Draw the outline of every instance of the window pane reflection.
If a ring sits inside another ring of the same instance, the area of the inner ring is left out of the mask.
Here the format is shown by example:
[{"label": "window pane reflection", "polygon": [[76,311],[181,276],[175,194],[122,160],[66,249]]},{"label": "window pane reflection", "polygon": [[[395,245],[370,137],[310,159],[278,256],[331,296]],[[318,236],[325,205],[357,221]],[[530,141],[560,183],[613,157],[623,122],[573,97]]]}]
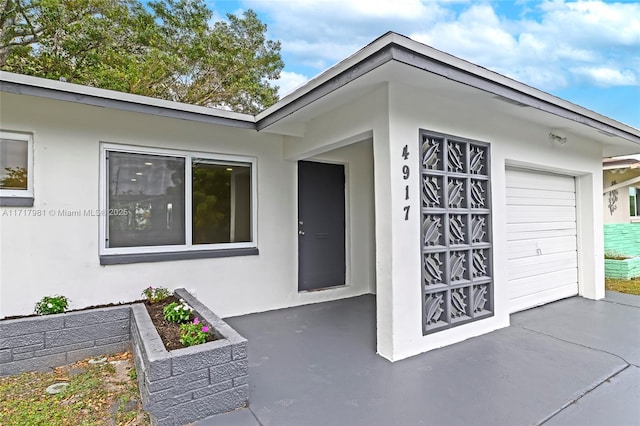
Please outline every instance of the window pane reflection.
[{"label": "window pane reflection", "polygon": [[184,203],[185,191],[184,179],[185,173],[185,159],[180,157],[161,156],[141,154],[110,152],[108,158],[108,209],[110,214],[108,218],[108,247],[123,247],[185,244],[185,207]]},{"label": "window pane reflection", "polygon": [[28,142],[24,140],[15,140],[2,138],[0,141],[0,189],[15,190],[27,190],[28,186],[28,171],[27,167],[28,159]]},{"label": "window pane reflection", "polygon": [[192,166],[192,178],[193,230],[192,234],[193,244],[204,244],[238,242],[251,242],[251,165],[246,163],[219,162],[203,159],[194,159]]}]

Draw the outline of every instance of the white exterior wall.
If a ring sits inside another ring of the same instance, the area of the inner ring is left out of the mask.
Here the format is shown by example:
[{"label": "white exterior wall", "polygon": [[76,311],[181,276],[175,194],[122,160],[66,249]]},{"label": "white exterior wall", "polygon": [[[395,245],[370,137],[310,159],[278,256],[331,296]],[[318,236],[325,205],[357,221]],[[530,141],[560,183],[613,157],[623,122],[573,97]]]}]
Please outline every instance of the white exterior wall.
[{"label": "white exterior wall", "polygon": [[[509,165],[549,171],[576,176],[578,221],[579,294],[595,299],[604,297],[603,244],[601,206],[601,146],[595,143],[570,136],[566,146],[553,146],[548,138],[549,129],[537,126],[509,117],[492,116],[485,111],[474,110],[462,103],[453,104],[448,99],[401,84],[389,84],[390,127],[389,132],[391,199],[391,211],[376,210],[376,222],[391,223],[392,244],[391,265],[392,277],[389,283],[378,278],[378,293],[382,286],[390,286],[391,297],[378,299],[378,311],[378,316],[382,312],[392,312],[392,348],[377,346],[382,355],[392,360],[397,360],[472,337],[509,325],[507,282],[507,254],[505,167]],[[405,164],[409,164],[413,173],[419,173],[419,155],[418,132],[419,128],[491,143],[491,174],[493,235],[494,317],[423,336],[422,329],[420,236],[421,232],[419,179],[410,180],[410,206],[412,213],[405,222],[402,206],[406,204],[401,168]],[[404,144],[409,146],[410,156],[407,163],[401,155]]]},{"label": "white exterior wall", "polygon": [[376,297],[377,353],[390,359],[394,339],[392,323],[393,319],[392,280],[391,262],[392,258],[392,233],[390,211],[391,211],[389,133],[388,86],[385,84],[350,103],[334,109],[306,123],[304,138],[285,137],[284,153],[285,158],[302,159],[312,156],[322,156],[326,152],[342,147],[366,138],[373,138],[373,144],[375,247],[375,291]]},{"label": "white exterior wall", "polygon": [[[70,298],[74,309],[98,304],[124,302],[140,299],[142,290],[149,285],[195,289],[200,300],[223,317],[351,296],[369,292],[371,283],[365,279],[353,279],[353,285],[329,292],[297,293],[297,251],[296,162],[283,160],[283,137],[253,131],[83,105],[28,96],[2,93],[2,113],[0,128],[11,131],[32,132],[34,143],[34,208],[0,208],[0,317],[32,313],[34,304],[45,295],[62,294]],[[99,262],[98,217],[65,217],[57,214],[58,210],[99,209],[100,142],[149,147],[252,156],[257,157],[258,211],[257,241],[260,255],[209,259],[202,259],[100,266]],[[2,215],[9,211],[43,211],[44,217]],[[359,241],[359,236],[352,236],[351,241]],[[355,233],[361,232],[361,228],[353,227]]]},{"label": "white exterior wall", "polygon": [[[630,210],[629,186],[625,186],[617,190],[617,200],[615,203],[615,210],[611,213],[609,205],[610,192],[604,193],[603,198],[603,215],[605,224],[614,223],[628,223],[631,221]],[[638,176],[638,172],[627,169],[624,173],[614,173],[609,170],[603,171],[604,188],[614,185],[613,182],[620,183],[629,180]],[[639,182],[632,186],[640,186]]]}]

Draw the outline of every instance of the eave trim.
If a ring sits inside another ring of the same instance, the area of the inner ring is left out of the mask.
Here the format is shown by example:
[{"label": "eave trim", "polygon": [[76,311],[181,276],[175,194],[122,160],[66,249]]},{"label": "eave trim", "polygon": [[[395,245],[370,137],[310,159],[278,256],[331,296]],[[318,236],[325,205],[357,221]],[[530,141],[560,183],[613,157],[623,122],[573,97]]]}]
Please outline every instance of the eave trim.
[{"label": "eave trim", "polygon": [[199,122],[255,130],[256,126],[255,122],[198,113],[193,111],[188,111],[152,105],[137,103],[126,100],[122,100],[97,96],[88,94],[73,93],[45,87],[35,86],[27,84],[5,80],[0,83],[0,91],[14,94],[35,96],[40,97],[88,105],[132,112],[136,112],[164,117],[182,119]]}]

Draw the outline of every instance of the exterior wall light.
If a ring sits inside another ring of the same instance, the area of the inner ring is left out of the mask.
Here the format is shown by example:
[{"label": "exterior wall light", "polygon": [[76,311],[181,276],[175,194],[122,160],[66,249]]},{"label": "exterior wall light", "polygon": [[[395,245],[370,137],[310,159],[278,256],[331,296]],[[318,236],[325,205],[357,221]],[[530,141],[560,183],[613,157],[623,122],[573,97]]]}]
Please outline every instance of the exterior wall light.
[{"label": "exterior wall light", "polygon": [[565,145],[567,142],[567,136],[559,131],[553,130],[549,133],[549,138],[551,142],[556,143],[560,145]]}]

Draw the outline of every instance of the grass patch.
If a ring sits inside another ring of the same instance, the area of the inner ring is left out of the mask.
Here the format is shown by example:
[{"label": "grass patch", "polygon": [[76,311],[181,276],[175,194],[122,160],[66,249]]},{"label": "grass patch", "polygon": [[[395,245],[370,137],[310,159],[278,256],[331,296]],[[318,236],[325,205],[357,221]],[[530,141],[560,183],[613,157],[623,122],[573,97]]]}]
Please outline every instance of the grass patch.
[{"label": "grass patch", "polygon": [[605,286],[606,290],[636,295],[640,295],[640,277],[629,280],[606,278],[605,281]]},{"label": "grass patch", "polygon": [[[136,381],[130,378],[130,372],[133,368],[130,352],[108,356],[106,363],[93,364],[89,363],[90,358],[71,365],[57,368],[48,373],[31,372],[0,378],[0,424],[8,426],[17,425],[94,425],[109,424],[124,425],[149,425],[149,419],[142,409]],[[51,395],[46,392],[47,387],[56,383],[68,383],[67,387],[59,393]]]}]

